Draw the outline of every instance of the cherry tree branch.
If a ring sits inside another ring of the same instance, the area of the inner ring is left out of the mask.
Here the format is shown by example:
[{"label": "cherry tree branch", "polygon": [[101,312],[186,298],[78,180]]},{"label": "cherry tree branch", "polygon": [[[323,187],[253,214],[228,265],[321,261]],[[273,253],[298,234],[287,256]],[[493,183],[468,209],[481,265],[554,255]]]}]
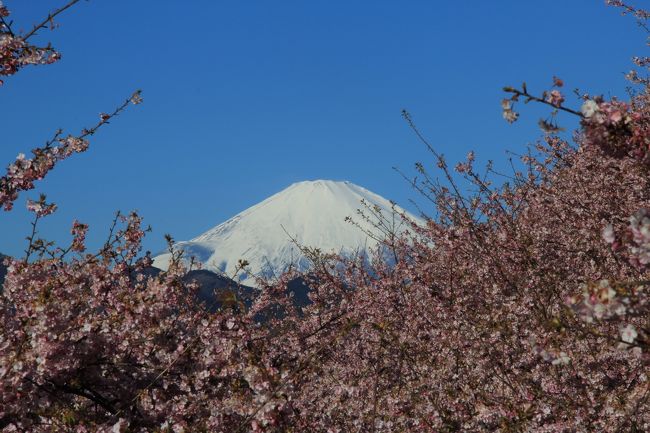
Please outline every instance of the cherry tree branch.
[{"label": "cherry tree branch", "polygon": [[508,93],[512,93],[516,97],[522,96],[526,98],[526,103],[531,101],[535,101],[552,107],[555,109],[563,111],[583,118],[583,114],[578,111],[563,106],[559,106],[552,103],[543,98],[537,97],[530,94],[524,84],[521,90],[508,86],[504,87],[503,90]]},{"label": "cherry tree branch", "polygon": [[46,27],[55,17],[71,7],[81,0],[71,0],[65,5],[48,14],[47,18],[42,21],[34,26],[31,31],[26,34],[26,35],[21,38],[26,41],[32,36],[37,33],[37,31],[41,29]]}]

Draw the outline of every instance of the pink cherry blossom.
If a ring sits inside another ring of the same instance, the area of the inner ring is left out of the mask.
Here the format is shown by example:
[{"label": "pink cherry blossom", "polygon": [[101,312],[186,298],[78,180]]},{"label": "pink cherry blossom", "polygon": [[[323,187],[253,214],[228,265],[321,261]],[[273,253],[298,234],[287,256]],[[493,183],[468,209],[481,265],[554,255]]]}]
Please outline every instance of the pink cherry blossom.
[{"label": "pink cherry blossom", "polygon": [[561,106],[565,99],[561,92],[559,90],[555,89],[549,92],[547,96],[547,101],[551,104],[558,107]]},{"label": "pink cherry blossom", "polygon": [[[140,214],[118,214],[106,245],[93,252],[85,244],[89,226],[73,221],[69,246],[57,246],[45,240],[31,240],[38,257],[4,259],[8,271],[0,298],[0,426],[4,431],[55,432],[360,432],[506,432],[650,431],[650,408],[647,403],[650,296],[650,179],[648,175],[648,135],[650,95],[647,87],[627,100],[588,98],[579,112],[564,106],[559,97],[530,99],[557,111],[581,116],[574,143],[548,134],[528,150],[507,176],[491,168],[478,173],[473,152],[459,165],[460,177],[430,145],[436,177],[419,164],[414,184],[436,208],[424,224],[396,215],[409,230],[398,236],[389,230],[371,261],[306,250],[313,267],[308,274],[289,272],[272,281],[258,280],[259,290],[250,298],[234,282],[231,290],[217,291],[207,305],[198,302],[199,283],[190,280],[180,253],[174,254],[168,271],[152,273],[150,255],[141,253],[146,230]],[[20,192],[28,190],[61,160],[89,147],[85,140],[98,126],[64,138],[58,133],[50,144],[16,158],[0,181],[0,203],[9,210]],[[309,287],[309,305],[297,306],[288,287],[299,276]],[[513,102],[529,93],[525,88],[502,104],[505,117],[516,121]],[[27,205],[39,218],[52,211],[44,197]],[[638,19],[647,19],[646,12],[609,0]],[[422,138],[409,114],[404,117]],[[140,103],[133,95],[124,104]],[[0,2],[0,15],[8,13]]]}]

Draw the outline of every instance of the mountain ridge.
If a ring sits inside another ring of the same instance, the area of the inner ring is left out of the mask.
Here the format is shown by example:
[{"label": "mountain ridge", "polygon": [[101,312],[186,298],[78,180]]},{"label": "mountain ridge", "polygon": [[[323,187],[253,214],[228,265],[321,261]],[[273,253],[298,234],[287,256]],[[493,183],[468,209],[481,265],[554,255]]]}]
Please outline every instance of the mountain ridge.
[{"label": "mountain ridge", "polygon": [[[295,183],[210,229],[189,240],[176,243],[174,247],[183,249],[188,257],[192,256],[201,263],[203,268],[233,277],[239,260],[246,260],[254,272],[266,277],[278,276],[292,266],[301,271],[308,270],[309,263],[294,242],[323,251],[348,255],[359,254],[370,256],[378,244],[377,238],[383,236],[368,218],[359,217],[358,210],[366,207],[366,213],[384,218],[384,222],[394,223],[397,232],[407,229],[400,225],[401,218],[394,213],[403,214],[414,220],[418,219],[390,201],[373,192],[347,181],[319,180]],[[155,257],[154,266],[164,269],[168,266],[170,255],[167,251]],[[241,274],[237,280],[248,285],[254,285],[254,277],[249,274]],[[347,218],[352,218],[357,225],[349,223]]]}]

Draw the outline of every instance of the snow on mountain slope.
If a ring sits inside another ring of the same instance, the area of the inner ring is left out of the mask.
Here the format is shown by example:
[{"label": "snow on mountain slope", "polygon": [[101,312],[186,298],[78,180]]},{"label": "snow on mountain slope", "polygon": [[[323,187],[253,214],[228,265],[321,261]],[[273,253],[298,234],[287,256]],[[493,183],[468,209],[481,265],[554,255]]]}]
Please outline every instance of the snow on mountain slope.
[{"label": "snow on mountain slope", "polygon": [[[362,200],[372,206],[376,206],[387,219],[392,220],[392,205],[388,200],[359,186],[346,181],[315,180],[296,183],[189,241],[178,242],[174,248],[182,248],[188,256],[193,256],[203,264],[203,268],[232,276],[240,259],[248,260],[252,272],[268,276],[279,275],[291,265],[301,270],[307,270],[308,262],[290,238],[294,238],[301,245],[318,248],[324,252],[335,252],[345,254],[369,254],[377,247],[377,242],[366,234],[364,230],[381,235],[374,226],[357,215],[357,209],[365,210]],[[154,258],[154,266],[165,270],[169,264],[170,254],[164,253]],[[242,275],[238,277],[243,284],[254,285],[251,275]],[[405,229],[400,217],[395,215],[396,228],[399,232]],[[346,221],[346,217],[352,217],[362,228],[356,226]],[[405,211],[396,206],[398,212]],[[412,219],[418,219],[407,213]]]}]

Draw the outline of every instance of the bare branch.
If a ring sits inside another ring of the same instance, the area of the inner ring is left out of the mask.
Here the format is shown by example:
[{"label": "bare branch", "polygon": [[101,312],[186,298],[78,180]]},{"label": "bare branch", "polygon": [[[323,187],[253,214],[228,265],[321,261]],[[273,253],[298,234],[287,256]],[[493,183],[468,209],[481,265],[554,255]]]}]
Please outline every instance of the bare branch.
[{"label": "bare branch", "polygon": [[22,37],[23,40],[26,41],[32,36],[37,33],[37,31],[41,29],[46,27],[55,17],[71,7],[81,0],[70,0],[67,4],[52,12],[41,22],[35,25],[32,30]]}]

